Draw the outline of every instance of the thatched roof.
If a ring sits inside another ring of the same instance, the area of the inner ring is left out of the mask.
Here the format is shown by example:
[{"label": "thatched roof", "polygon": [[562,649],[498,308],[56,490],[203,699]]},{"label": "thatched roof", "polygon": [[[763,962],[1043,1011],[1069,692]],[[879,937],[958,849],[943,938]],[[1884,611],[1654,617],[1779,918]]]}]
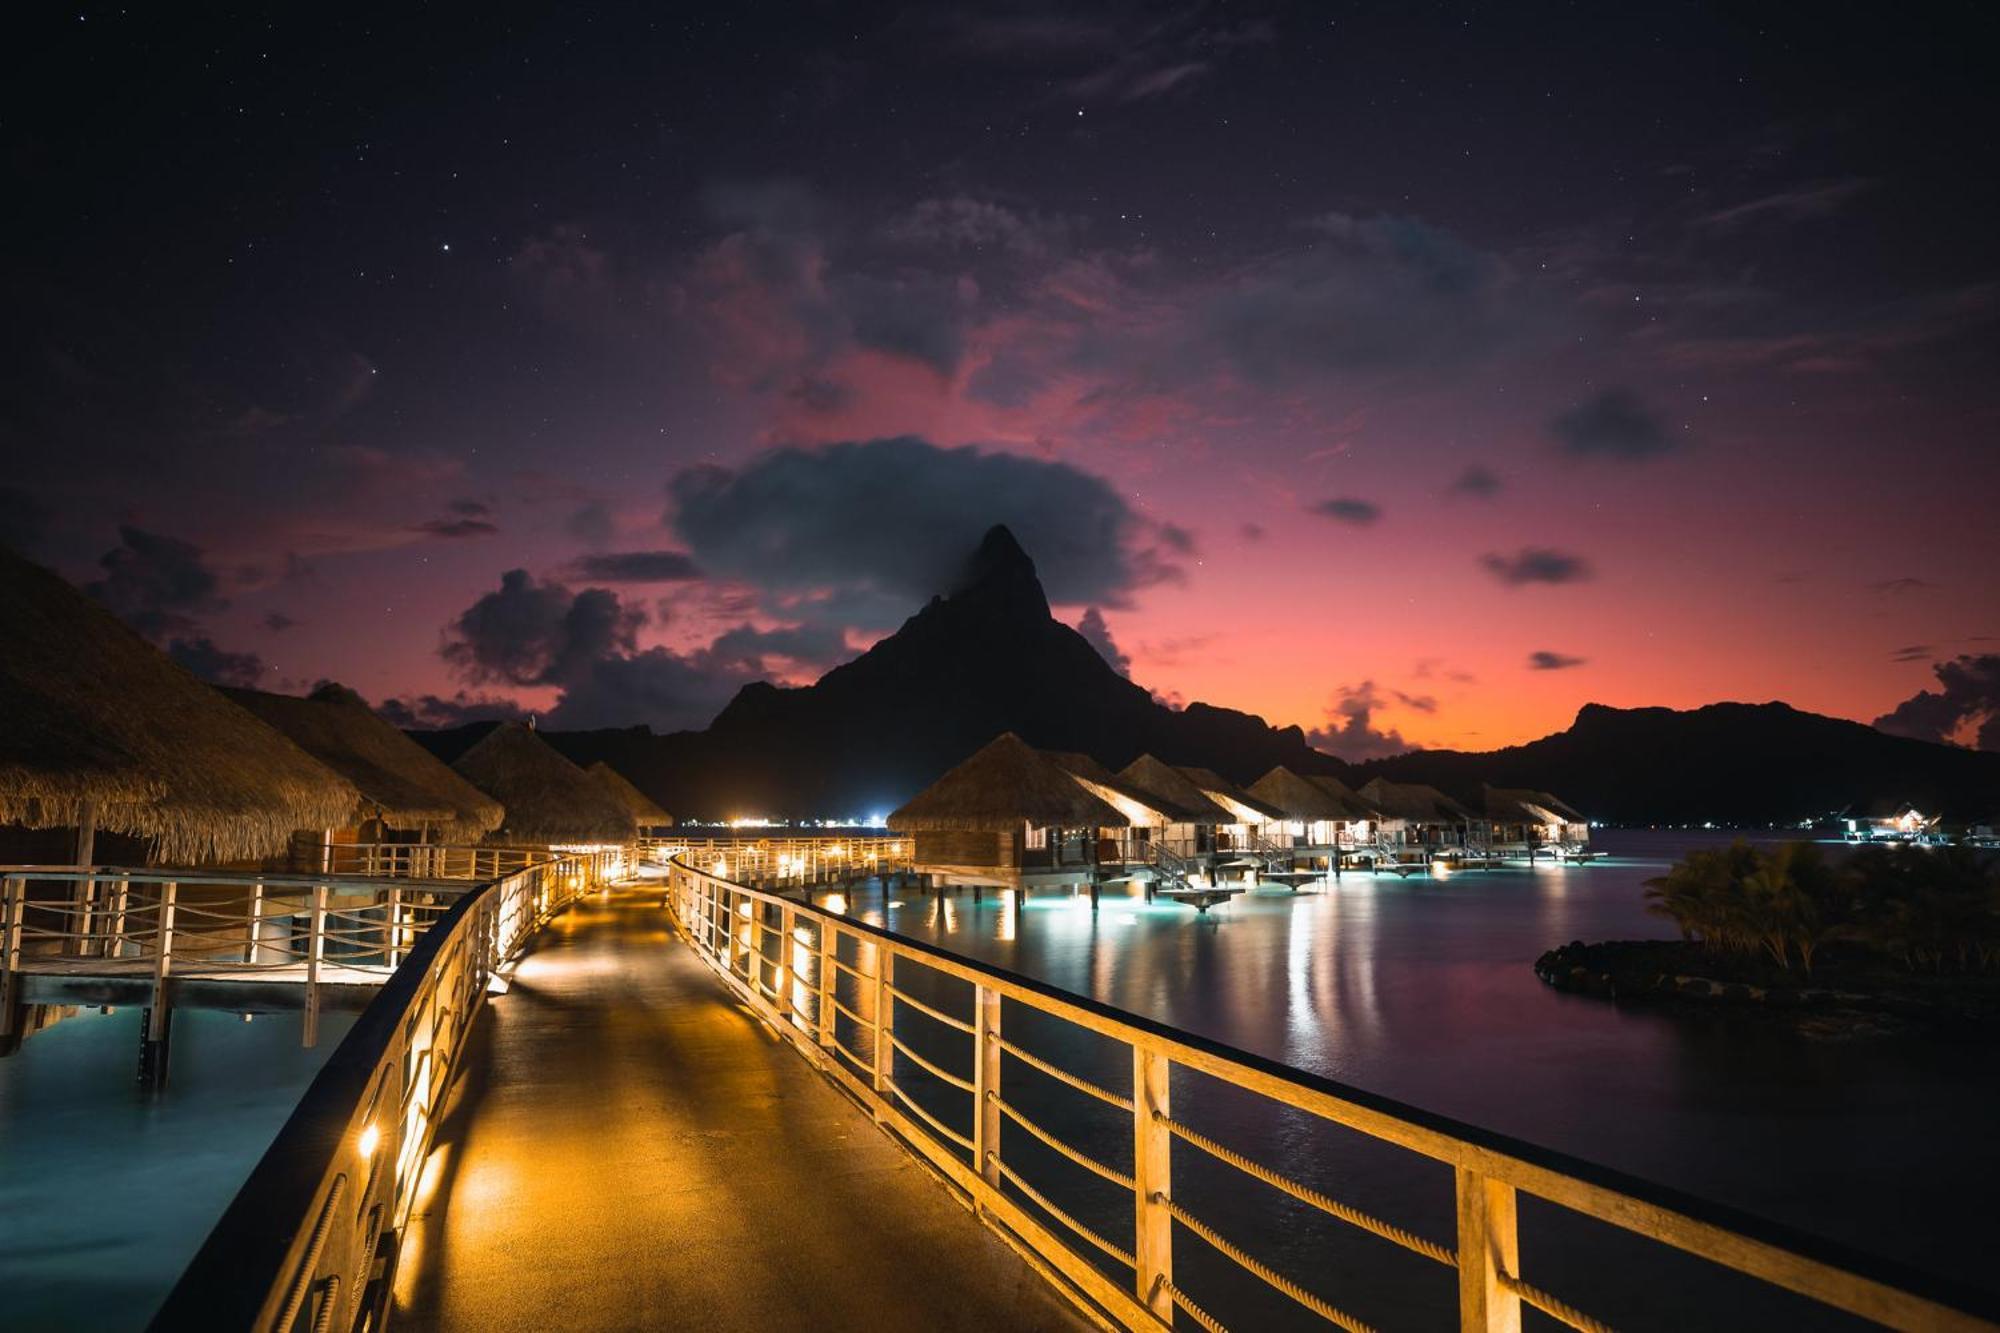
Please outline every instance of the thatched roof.
[{"label": "thatched roof", "polygon": [[495,723],[450,766],[505,808],[505,819],[492,839],[511,843],[548,844],[625,842],[636,835],[635,818],[606,789],[521,723]]},{"label": "thatched roof", "polygon": [[1010,732],[1002,734],[888,816],[888,827],[901,832],[972,830],[1011,832],[1027,826],[1076,828],[1125,827],[1131,822],[1113,806],[1089,792],[1075,777]]},{"label": "thatched roof", "polygon": [[444,841],[475,841],[502,823],[502,807],[374,712],[351,690],[328,682],[304,698],[246,689],[226,689],[222,692],[357,787],[361,797],[357,812],[343,823],[378,817],[388,827],[405,831],[433,827]]},{"label": "thatched roof", "polygon": [[1388,818],[1425,823],[1456,823],[1479,818],[1463,805],[1436,788],[1425,784],[1391,782],[1378,777],[1372,780],[1357,793],[1362,800],[1378,809]]},{"label": "thatched roof", "polygon": [[1097,796],[1122,811],[1133,826],[1158,827],[1177,822],[1192,822],[1195,813],[1171,802],[1163,802],[1128,782],[1089,755],[1081,753],[1043,750],[1043,756],[1083,783]]},{"label": "thatched roof", "polygon": [[1211,799],[1232,811],[1232,822],[1238,822],[1238,810],[1248,811],[1264,821],[1285,818],[1285,811],[1229,781],[1210,769],[1182,765],[1176,769]]},{"label": "thatched roof", "polygon": [[1249,789],[1253,795],[1279,808],[1287,819],[1309,822],[1326,821],[1346,821],[1366,816],[1354,813],[1350,802],[1283,766],[1277,766],[1258,779]]},{"label": "thatched roof", "polygon": [[0,547],[0,619],[7,641],[0,653],[0,822],[35,828],[69,827],[79,822],[84,801],[94,802],[97,828],[150,841],[158,861],[181,864],[252,859],[286,851],[293,831],[340,826],[360,798],[353,786],[266,725],[203,684],[56,574]]},{"label": "thatched roof", "polygon": [[1506,789],[1483,785],[1486,817],[1500,822],[1542,823],[1551,815],[1564,822],[1583,823],[1584,816],[1552,794],[1532,789]]},{"label": "thatched roof", "polygon": [[1379,812],[1344,783],[1330,775],[1306,775],[1307,780],[1339,801],[1347,811],[1346,818],[1353,820],[1377,819]]},{"label": "thatched roof", "polygon": [[1148,799],[1181,812],[1176,822],[1200,824],[1229,824],[1237,822],[1236,814],[1217,803],[1183,773],[1148,753],[1135,760],[1118,774],[1121,780],[1145,794]]},{"label": "thatched roof", "polygon": [[585,771],[595,781],[623,804],[642,828],[671,825],[673,821],[669,813],[603,760],[590,765]]}]

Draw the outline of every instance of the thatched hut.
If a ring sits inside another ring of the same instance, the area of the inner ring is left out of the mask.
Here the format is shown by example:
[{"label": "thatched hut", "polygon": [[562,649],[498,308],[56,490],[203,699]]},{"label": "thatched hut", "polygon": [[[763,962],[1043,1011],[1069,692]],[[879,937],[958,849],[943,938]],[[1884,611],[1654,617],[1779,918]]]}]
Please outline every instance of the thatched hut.
[{"label": "thatched hut", "polygon": [[1438,853],[1462,850],[1486,838],[1487,820],[1435,787],[1424,784],[1394,782],[1377,777],[1358,790],[1359,799],[1381,812],[1386,826],[1401,823],[1405,845]]},{"label": "thatched hut", "polygon": [[1010,732],[1001,735],[889,815],[888,828],[915,835],[915,860],[919,871],[975,882],[1020,883],[1024,874],[1060,875],[1067,869],[1073,878],[1088,877],[1096,863],[1100,833],[1128,829],[1133,821],[1122,809],[1078,777]]},{"label": "thatched hut", "polygon": [[1301,775],[1283,766],[1274,767],[1249,787],[1250,794],[1283,811],[1283,837],[1294,849],[1311,853],[1338,855],[1366,832],[1354,826],[1368,824],[1374,812],[1334,779],[1324,783]]},{"label": "thatched hut", "polygon": [[225,689],[224,694],[353,784],[361,799],[334,837],[334,842],[404,842],[473,843],[502,824],[503,807],[371,710],[358,694],[338,684],[326,683],[304,698],[246,689]]},{"label": "thatched hut", "polygon": [[504,821],[487,840],[511,845],[562,846],[626,843],[636,835],[637,823],[630,811],[600,784],[520,722],[491,723],[450,765],[461,776],[505,807]]},{"label": "thatched hut", "polygon": [[1539,851],[1555,852],[1588,844],[1588,823],[1584,816],[1551,793],[1526,788],[1497,788],[1482,783],[1484,812],[1492,828],[1492,842],[1495,852],[1524,852],[1531,856]]},{"label": "thatched hut", "polygon": [[1140,756],[1118,774],[1120,780],[1172,815],[1173,820],[1160,835],[1167,846],[1182,857],[1205,857],[1216,850],[1216,829],[1236,823],[1236,816],[1203,791],[1189,776],[1149,754]]},{"label": "thatched hut", "polygon": [[641,832],[670,827],[674,821],[670,814],[606,762],[598,760],[585,770],[590,777],[624,806],[631,814]]},{"label": "thatched hut", "polygon": [[296,830],[336,828],[350,816],[361,796],[351,783],[183,669],[58,575],[0,547],[0,619],[9,637],[0,658],[0,824],[22,829],[75,829],[83,860],[95,830],[132,839],[157,863],[192,865],[252,861],[286,853]]},{"label": "thatched hut", "polygon": [[1231,821],[1219,826],[1215,833],[1218,852],[1251,848],[1264,841],[1268,830],[1286,819],[1283,810],[1262,799],[1210,769],[1180,765],[1176,771],[1193,783],[1207,798],[1231,814]]}]

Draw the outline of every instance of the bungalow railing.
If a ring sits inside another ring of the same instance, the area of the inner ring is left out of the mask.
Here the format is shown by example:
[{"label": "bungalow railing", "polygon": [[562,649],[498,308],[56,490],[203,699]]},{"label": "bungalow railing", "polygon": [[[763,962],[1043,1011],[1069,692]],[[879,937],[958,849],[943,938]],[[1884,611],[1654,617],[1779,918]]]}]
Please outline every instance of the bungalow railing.
[{"label": "bungalow railing", "polygon": [[[1920,1290],[1926,1282],[1798,1234],[1554,1153],[1361,1092],[715,873],[693,855],[671,860],[668,898],[680,933],[751,1010],[1094,1309],[1127,1329],[1200,1328],[1269,1324],[1269,1302],[1288,1300],[1325,1323],[1352,1331],[1369,1327],[1345,1308],[1339,1266],[1255,1252],[1266,1234],[1216,1223],[1216,1180],[1232,1200],[1257,1189],[1408,1253],[1454,1291],[1461,1330],[1519,1330],[1524,1305],[1574,1329],[1601,1330],[1607,1326],[1552,1290],[1522,1261],[1523,1200],[1540,1200],[1526,1215],[1544,1225],[1562,1209],[1848,1313],[1906,1330],[1990,1329],[1994,1326]],[[1293,1131],[1230,1144],[1215,1107],[1248,1095],[1272,1114],[1359,1136],[1416,1164],[1447,1170],[1455,1198],[1455,1232],[1429,1236],[1298,1178],[1312,1155],[1273,1151],[1303,1138]],[[1082,1046],[1103,1056],[1083,1072],[1054,1053]],[[1079,1128],[1091,1113],[1110,1122],[1087,1144]],[[1529,1251],[1545,1259],[1562,1248],[1539,1235]]]},{"label": "bungalow railing", "polygon": [[555,854],[461,893],[411,951],[334,1051],[152,1321],[156,1330],[257,1329],[287,1333],[378,1325],[386,1281],[434,1140],[438,1116],[476,1017],[500,969],[550,917],[615,874],[616,852]]},{"label": "bungalow railing", "polygon": [[[31,975],[145,980],[156,1041],[165,1027],[169,990],[182,981],[278,981],[302,984],[306,1043],[315,1042],[324,986],[382,984],[404,960],[418,939],[480,883],[552,863],[558,854],[534,849],[383,846],[342,848],[375,865],[376,876],[149,867],[0,866],[0,1025],[9,1021],[24,978]],[[418,869],[456,874],[453,878],[415,878]],[[442,854],[433,858],[404,856],[419,849]],[[603,853],[598,859],[619,863],[620,853]]]}]

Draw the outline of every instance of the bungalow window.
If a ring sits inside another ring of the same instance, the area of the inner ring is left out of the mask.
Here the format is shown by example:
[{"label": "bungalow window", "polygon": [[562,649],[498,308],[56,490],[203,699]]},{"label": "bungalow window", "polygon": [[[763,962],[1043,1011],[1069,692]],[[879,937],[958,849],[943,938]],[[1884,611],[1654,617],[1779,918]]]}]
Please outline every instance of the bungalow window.
[{"label": "bungalow window", "polygon": [[1048,848],[1048,828],[1027,825],[1025,836],[1025,846],[1029,849],[1041,850]]}]

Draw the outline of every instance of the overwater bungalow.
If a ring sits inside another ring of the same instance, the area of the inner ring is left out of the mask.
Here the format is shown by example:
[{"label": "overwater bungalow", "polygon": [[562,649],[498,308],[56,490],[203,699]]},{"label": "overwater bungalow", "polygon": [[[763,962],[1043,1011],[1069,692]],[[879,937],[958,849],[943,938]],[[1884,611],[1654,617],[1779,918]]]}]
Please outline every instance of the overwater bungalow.
[{"label": "overwater bungalow", "polygon": [[1285,820],[1284,811],[1206,768],[1182,766],[1175,769],[1200,790],[1204,796],[1228,812],[1232,819],[1215,829],[1217,864],[1249,867],[1270,859],[1276,848],[1274,827]]},{"label": "overwater bungalow", "polygon": [[1117,775],[1124,783],[1140,792],[1150,803],[1173,814],[1175,822],[1169,824],[1161,836],[1164,845],[1177,855],[1208,869],[1217,851],[1217,830],[1237,823],[1237,815],[1207,794],[1183,772],[1149,754],[1136,759]]},{"label": "overwater bungalow", "polygon": [[504,822],[486,837],[486,842],[503,845],[542,847],[579,847],[629,843],[637,834],[637,822],[630,810],[600,784],[520,722],[502,722],[445,733],[416,733],[412,737],[432,750],[458,750],[449,765],[462,777],[504,806]]},{"label": "overwater bungalow", "polygon": [[673,825],[673,818],[668,812],[607,763],[601,760],[592,764],[585,770],[592,780],[615,798],[632,814],[641,835],[655,836]]},{"label": "overwater bungalow", "polygon": [[1588,854],[1589,826],[1584,816],[1551,793],[1530,789],[1498,788],[1483,784],[1484,810],[1490,825],[1490,850],[1500,856],[1525,856],[1532,861],[1538,854],[1564,859],[1579,859]]},{"label": "overwater bungalow", "polygon": [[0,547],[0,621],[8,630],[7,649],[0,656],[0,861],[201,865],[252,864],[289,853],[296,831],[336,828],[350,817],[361,795],[351,783],[270,727],[198,680],[55,573]]},{"label": "overwater bungalow", "polygon": [[1362,802],[1380,813],[1384,826],[1400,833],[1405,858],[1460,860],[1487,858],[1488,820],[1435,787],[1425,784],[1391,782],[1378,776],[1355,793]]},{"label": "overwater bungalow", "polygon": [[889,829],[913,835],[915,870],[948,884],[995,885],[1018,888],[1090,885],[1104,872],[1099,856],[1104,835],[1125,836],[1133,821],[1108,789],[1098,790],[1010,732],[999,736],[887,816]]},{"label": "overwater bungalow", "polygon": [[222,693],[353,784],[361,799],[330,836],[330,864],[364,873],[375,873],[372,850],[357,858],[340,849],[401,843],[457,845],[475,843],[502,823],[503,807],[371,710],[356,692],[329,682],[302,697],[245,689],[226,689]]},{"label": "overwater bungalow", "polygon": [[1338,868],[1371,837],[1374,812],[1334,779],[1324,783],[1301,775],[1284,766],[1276,766],[1249,787],[1251,795],[1281,810],[1284,817],[1269,836],[1292,851],[1295,870],[1314,873]]}]

